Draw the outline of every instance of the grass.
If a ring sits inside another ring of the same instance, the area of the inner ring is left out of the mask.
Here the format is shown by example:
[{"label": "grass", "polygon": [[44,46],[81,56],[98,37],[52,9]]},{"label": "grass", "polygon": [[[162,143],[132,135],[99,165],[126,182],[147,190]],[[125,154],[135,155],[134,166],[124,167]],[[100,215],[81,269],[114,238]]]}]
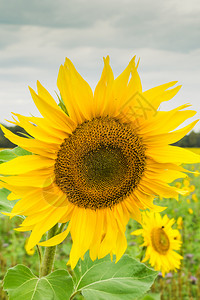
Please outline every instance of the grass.
[{"label": "grass", "polygon": [[[169,273],[164,279],[159,275],[152,287],[152,292],[157,294],[160,293],[161,300],[185,299],[184,300],[200,299],[200,230],[200,186],[199,181],[200,177],[195,174],[190,174],[189,180],[178,180],[172,184],[174,185],[178,183],[182,188],[190,186],[191,192],[186,196],[180,196],[178,203],[175,199],[161,199],[159,198],[155,200],[157,204],[169,207],[161,214],[165,214],[176,219],[181,216],[183,219],[183,225],[180,231],[182,236],[183,244],[181,252],[184,258],[180,270],[176,273]],[[38,274],[39,267],[37,250],[31,257],[27,254],[24,248],[25,241],[28,237],[28,233],[20,233],[13,230],[21,221],[19,217],[10,220],[8,217],[1,215],[0,220],[0,280],[2,280],[8,268],[21,263],[26,265],[32,269],[35,274]],[[126,253],[141,260],[141,248],[139,247],[142,238],[129,235],[134,230],[140,226],[134,220],[130,220],[127,229],[127,235],[128,245]],[[67,268],[66,263],[68,259],[71,246],[71,240],[69,236],[58,248],[55,261],[55,269],[62,268]],[[200,170],[200,164],[190,165],[184,167],[193,171]],[[0,299],[4,300],[8,299],[5,293],[0,288]],[[192,148],[192,150],[200,154],[200,149]]]}]

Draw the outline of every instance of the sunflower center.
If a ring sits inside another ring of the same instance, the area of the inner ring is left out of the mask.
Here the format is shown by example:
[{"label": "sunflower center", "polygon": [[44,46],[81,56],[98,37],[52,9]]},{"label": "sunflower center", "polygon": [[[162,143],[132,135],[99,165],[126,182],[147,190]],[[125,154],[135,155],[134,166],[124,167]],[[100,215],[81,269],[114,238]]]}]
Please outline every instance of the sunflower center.
[{"label": "sunflower center", "polygon": [[69,138],[65,139],[58,152],[54,169],[56,183],[67,196],[68,200],[79,207],[89,208],[94,210],[103,208],[112,207],[130,195],[137,186],[143,174],[146,164],[145,149],[141,139],[129,124],[124,124],[115,119],[107,117],[101,117],[85,122],[78,126]]},{"label": "sunflower center", "polygon": [[154,250],[161,254],[165,255],[166,254],[170,247],[170,242],[168,237],[164,230],[161,228],[154,228],[151,233],[151,239],[152,245],[154,249]]},{"label": "sunflower center", "polygon": [[127,161],[121,152],[120,148],[113,148],[109,146],[105,149],[102,145],[100,148],[89,152],[83,158],[83,162],[82,167],[87,179],[88,184],[97,188],[101,185],[114,185],[119,184],[122,177],[122,172],[127,169]]}]

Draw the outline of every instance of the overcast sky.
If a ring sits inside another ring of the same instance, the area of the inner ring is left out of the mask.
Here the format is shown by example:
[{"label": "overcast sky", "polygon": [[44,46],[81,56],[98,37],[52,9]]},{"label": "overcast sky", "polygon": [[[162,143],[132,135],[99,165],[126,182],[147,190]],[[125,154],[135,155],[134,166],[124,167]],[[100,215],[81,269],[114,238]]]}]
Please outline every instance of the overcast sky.
[{"label": "overcast sky", "polygon": [[[93,89],[99,80],[103,65],[102,56],[110,55],[112,68],[116,77],[125,68],[131,58],[135,55],[140,59],[139,73],[141,78],[144,90],[169,81],[178,80],[183,86],[178,95],[171,101],[164,104],[161,108],[170,109],[185,103],[191,103],[198,112],[197,117],[200,118],[200,7],[200,0],[181,1],[143,0],[139,1],[133,0],[64,0],[0,0],[0,122],[7,124],[5,119],[11,119],[11,111],[26,115],[33,114],[39,116],[28,90],[28,85],[35,89],[37,79],[54,95],[57,90],[56,82],[60,64],[64,63],[65,57],[69,57],[83,77],[89,82]],[[196,130],[200,130],[200,125],[196,125]]]}]

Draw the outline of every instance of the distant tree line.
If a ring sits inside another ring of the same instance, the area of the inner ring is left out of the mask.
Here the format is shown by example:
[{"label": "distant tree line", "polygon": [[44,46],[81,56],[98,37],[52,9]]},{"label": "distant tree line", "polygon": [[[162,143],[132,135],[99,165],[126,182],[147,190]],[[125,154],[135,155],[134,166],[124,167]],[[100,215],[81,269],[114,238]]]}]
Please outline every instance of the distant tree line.
[{"label": "distant tree line", "polygon": [[[193,131],[191,131],[191,132],[179,141],[178,142],[173,144],[174,145],[182,147],[200,147],[200,132],[197,133]],[[0,148],[12,148],[16,146],[16,145],[11,142],[7,139],[5,138],[4,134],[0,128]],[[13,133],[18,135],[24,137],[27,133],[24,129],[19,126],[4,126],[8,129],[13,132]]]},{"label": "distant tree line", "polygon": [[[13,148],[17,146],[6,138],[5,137],[3,132],[1,128],[0,129],[0,148]],[[28,133],[21,127],[19,126],[5,126],[4,124],[4,127],[8,129],[15,134],[23,137],[25,136],[23,135]]]},{"label": "distant tree line", "polygon": [[196,132],[192,131],[190,133],[174,144],[172,144],[178,146],[183,147],[188,147],[199,148],[200,146],[200,132]]}]

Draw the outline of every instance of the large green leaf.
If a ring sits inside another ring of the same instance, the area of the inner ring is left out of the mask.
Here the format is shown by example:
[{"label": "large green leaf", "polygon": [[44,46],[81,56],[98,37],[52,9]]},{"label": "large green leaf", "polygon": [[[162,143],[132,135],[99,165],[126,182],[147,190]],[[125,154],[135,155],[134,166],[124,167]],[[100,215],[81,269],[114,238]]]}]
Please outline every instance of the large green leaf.
[{"label": "large green leaf", "polygon": [[3,286],[4,290],[8,292],[9,298],[11,300],[68,300],[70,297],[73,290],[73,282],[71,277],[66,270],[58,270],[50,274],[45,277],[39,278],[33,274],[31,270],[27,267],[23,265],[18,265],[10,269],[9,269],[4,279]]},{"label": "large green leaf", "polygon": [[105,257],[99,260],[92,261],[89,255],[89,251],[88,253],[87,251],[84,257],[84,260],[82,260],[80,259],[78,263],[74,269],[75,276],[76,282],[77,285],[83,275],[87,273],[87,271],[94,267],[96,265],[105,261],[107,261],[111,263],[110,259],[110,255],[108,255]]},{"label": "large green leaf", "polygon": [[[158,273],[154,270],[150,269],[143,264],[128,256],[129,255],[124,255],[116,265],[115,263],[107,260],[98,260],[93,263],[88,263],[88,258],[82,262],[80,267],[75,269],[75,273],[78,279],[76,286],[75,293],[81,292],[86,300],[104,300],[130,300],[137,299],[149,290],[155,279]],[[85,261],[85,269],[83,267]]]}]

